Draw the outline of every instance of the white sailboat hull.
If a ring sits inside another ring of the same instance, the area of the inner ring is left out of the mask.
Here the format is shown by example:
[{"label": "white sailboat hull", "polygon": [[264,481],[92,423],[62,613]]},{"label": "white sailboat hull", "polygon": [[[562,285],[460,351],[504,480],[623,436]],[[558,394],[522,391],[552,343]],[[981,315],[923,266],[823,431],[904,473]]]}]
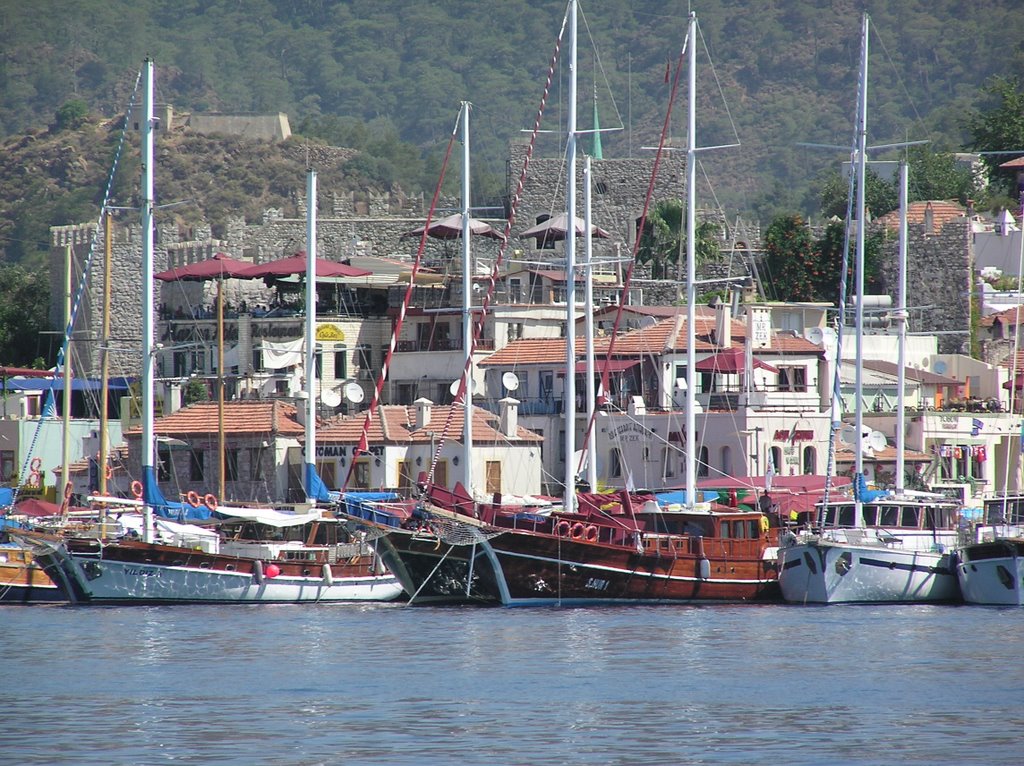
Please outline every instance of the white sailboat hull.
[{"label": "white sailboat hull", "polygon": [[1024,606],[1024,539],[1003,539],[966,546],[958,552],[957,573],[964,601],[971,604],[1005,606]]},{"label": "white sailboat hull", "polygon": [[402,588],[397,579],[389,574],[352,577],[327,576],[318,568],[308,576],[256,574],[250,572],[230,571],[183,565],[175,566],[103,559],[93,556],[70,553],[61,546],[50,554],[47,570],[52,577],[59,578],[74,603],[108,603],[322,603],[364,601],[390,601],[402,594]]},{"label": "white sailboat hull", "polygon": [[799,604],[874,603],[925,603],[958,601],[960,596],[956,573],[949,553],[894,548],[877,545],[861,545],[820,541],[800,543],[781,549],[779,555],[779,582],[783,598],[786,602]]}]

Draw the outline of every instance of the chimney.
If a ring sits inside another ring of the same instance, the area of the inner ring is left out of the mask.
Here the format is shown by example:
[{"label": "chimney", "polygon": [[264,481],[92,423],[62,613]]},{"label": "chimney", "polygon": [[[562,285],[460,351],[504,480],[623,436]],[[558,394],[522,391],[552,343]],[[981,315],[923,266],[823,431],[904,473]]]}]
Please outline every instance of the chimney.
[{"label": "chimney", "polygon": [[424,397],[422,397],[414,401],[415,413],[415,430],[424,429],[430,421],[431,417],[431,409],[434,402]]},{"label": "chimney", "polygon": [[295,393],[296,420],[300,426],[305,427],[307,422],[307,405],[308,395],[306,391],[299,391]]},{"label": "chimney", "polygon": [[499,401],[500,411],[500,430],[503,436],[511,438],[517,436],[518,420],[518,408],[519,400],[511,397],[505,397]]},{"label": "chimney", "polygon": [[732,344],[731,329],[731,306],[727,303],[720,300],[714,304],[715,318],[715,342],[718,347],[724,349],[730,348]]},{"label": "chimney", "polygon": [[927,202],[924,212],[924,234],[929,235],[934,234],[934,211],[931,202]]}]

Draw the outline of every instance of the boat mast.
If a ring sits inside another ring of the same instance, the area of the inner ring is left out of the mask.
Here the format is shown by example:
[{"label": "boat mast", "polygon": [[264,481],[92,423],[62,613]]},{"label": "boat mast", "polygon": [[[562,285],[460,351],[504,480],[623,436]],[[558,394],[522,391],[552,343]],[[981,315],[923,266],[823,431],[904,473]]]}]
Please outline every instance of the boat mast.
[{"label": "boat mast", "polygon": [[[105,247],[104,252],[103,292],[103,304],[101,342],[101,386],[98,476],[99,495],[106,496],[108,491],[106,470],[109,460],[109,365],[111,273],[112,247],[112,211],[107,207],[104,216]],[[101,504],[100,509],[101,534],[105,539],[106,504]]]},{"label": "boat mast", "polygon": [[305,427],[305,501],[309,504],[315,503],[314,488],[316,473],[315,457],[316,447],[315,421],[316,417],[315,354],[316,312],[316,257],[317,235],[316,228],[317,176],[315,170],[309,168],[307,180],[307,244],[306,248],[307,262],[306,266],[305,339],[306,420]]},{"label": "boat mast", "polygon": [[462,333],[465,356],[463,394],[463,454],[462,459],[465,475],[465,487],[473,488],[473,456],[472,452],[473,438],[472,420],[473,416],[473,393],[474,379],[472,366],[473,338],[472,303],[472,267],[470,237],[470,207],[471,203],[470,168],[470,147],[469,118],[471,105],[469,101],[463,101],[461,114],[463,146],[462,169],[462,269],[463,273],[462,286]]},{"label": "boat mast", "polygon": [[907,215],[908,197],[908,163],[904,158],[899,165],[899,267],[896,321],[898,322],[898,350],[897,379],[898,391],[895,435],[897,453],[896,460],[896,492],[902,494],[905,484],[905,423],[904,400],[907,322],[908,318],[907,301],[907,262],[908,240]]},{"label": "boat mast", "polygon": [[152,518],[152,505],[156,492],[154,414],[154,304],[153,285],[154,231],[153,213],[154,205],[154,143],[153,62],[148,58],[144,63],[144,84],[143,117],[141,124],[141,155],[142,173],[141,206],[142,247],[141,260],[142,318],[142,399],[141,404],[142,438],[141,462],[143,478],[143,541],[153,543]]},{"label": "boat mast", "polygon": [[687,384],[685,425],[686,444],[685,506],[692,509],[696,499],[696,437],[695,414],[696,403],[695,336],[695,311],[696,295],[695,272],[695,242],[696,148],[696,13],[690,12],[687,37],[688,53],[688,132],[686,165],[687,181],[686,235],[687,241],[686,273],[687,287],[687,363],[686,380]]},{"label": "boat mast", "polygon": [[[585,386],[587,421],[591,425],[594,421],[596,407],[594,385],[595,372],[593,319],[594,305],[593,297],[592,198],[592,157],[588,154],[585,159],[584,178],[585,201],[584,216],[584,237],[585,251],[584,281],[585,287],[584,328],[585,348]],[[586,456],[586,475],[589,492],[597,492],[596,439],[596,434],[594,428],[588,427],[586,441],[584,448]]]},{"label": "boat mast", "polygon": [[575,461],[575,419],[576,412],[575,389],[575,300],[576,192],[577,90],[577,0],[569,0],[569,65],[570,71],[568,101],[567,140],[566,150],[567,160],[566,209],[567,223],[565,245],[566,318],[566,368],[563,398],[565,415],[565,440],[564,507],[567,512],[574,512],[576,508],[575,487],[576,466]]},{"label": "boat mast", "polygon": [[[865,189],[866,169],[868,39],[869,19],[865,12],[862,22],[862,41],[857,134],[856,167],[857,191],[857,213],[855,272],[856,276],[855,287],[857,297],[855,311],[855,396],[855,467],[854,482],[863,481],[863,417],[862,392],[864,273],[866,193]],[[863,527],[861,491],[855,491],[855,527]]]},{"label": "boat mast", "polygon": [[[65,325],[68,329],[66,344],[66,352],[63,359],[62,454],[61,478],[57,497],[61,498],[69,485],[70,479],[70,430],[72,391],[71,362],[72,336],[71,330],[72,316],[72,245],[67,245],[65,251],[65,276],[64,315]],[[65,501],[62,505],[62,515],[66,521],[69,503]]]}]

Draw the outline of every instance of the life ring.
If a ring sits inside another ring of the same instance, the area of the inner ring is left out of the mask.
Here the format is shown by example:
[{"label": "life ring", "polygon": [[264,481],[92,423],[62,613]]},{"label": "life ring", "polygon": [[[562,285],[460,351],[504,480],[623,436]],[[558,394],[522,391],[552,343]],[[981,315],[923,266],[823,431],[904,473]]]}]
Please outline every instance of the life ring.
[{"label": "life ring", "polygon": [[40,457],[34,457],[30,463],[30,472],[38,472],[41,467],[42,462]]},{"label": "life ring", "polygon": [[599,535],[599,529],[594,525],[587,525],[584,531],[584,539],[589,542],[593,542],[597,540]]},{"label": "life ring", "polygon": [[105,470],[105,478],[109,480],[113,478],[113,466],[108,464]]},{"label": "life ring", "polygon": [[69,500],[72,494],[73,487],[72,482],[68,481],[64,487],[63,496],[65,500]]},{"label": "life ring", "polygon": [[770,528],[770,524],[769,519],[764,515],[760,516],[759,524],[761,533],[767,533]]},{"label": "life ring", "polygon": [[585,530],[585,526],[581,522],[577,522],[572,525],[570,532],[570,537],[575,540],[579,540],[583,537]]},{"label": "life ring", "polygon": [[217,509],[218,505],[218,500],[215,495],[211,493],[207,493],[203,498],[203,503],[209,510],[213,511]]},{"label": "life ring", "polygon": [[186,500],[189,505],[193,507],[199,507],[200,503],[200,499],[198,493],[193,490],[189,490],[186,496]]},{"label": "life ring", "polygon": [[139,480],[133,480],[130,486],[132,494],[136,499],[142,499],[143,495],[143,486]]},{"label": "life ring", "polygon": [[555,529],[558,536],[564,537],[569,535],[571,525],[568,521],[563,519],[558,522]]}]

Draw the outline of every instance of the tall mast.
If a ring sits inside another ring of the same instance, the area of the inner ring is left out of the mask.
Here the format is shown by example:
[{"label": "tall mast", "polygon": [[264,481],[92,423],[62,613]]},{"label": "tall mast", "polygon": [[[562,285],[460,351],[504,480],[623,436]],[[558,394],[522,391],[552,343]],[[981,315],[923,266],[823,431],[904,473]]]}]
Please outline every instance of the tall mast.
[{"label": "tall mast", "polygon": [[[584,317],[585,359],[585,397],[588,423],[593,423],[596,409],[594,385],[595,374],[593,318],[594,307],[593,294],[592,201],[592,158],[588,155],[585,160],[584,177],[585,202],[584,219],[585,264],[584,269],[585,299]],[[587,482],[590,492],[597,492],[596,439],[595,428],[586,428],[587,440],[585,445]]]},{"label": "tall mast", "polygon": [[[864,13],[862,23],[861,77],[859,91],[856,168],[857,190],[857,214],[855,271],[856,275],[855,288],[857,297],[855,311],[855,392],[856,396],[855,417],[855,483],[863,480],[863,422],[862,391],[864,272],[866,194],[865,190],[866,170],[868,38],[868,15]],[[862,500],[859,491],[855,493],[855,526],[863,527]]]},{"label": "tall mast", "polygon": [[154,205],[154,145],[153,62],[148,59],[144,63],[144,77],[143,118],[141,122],[141,156],[142,172],[141,205],[142,248],[141,259],[142,321],[142,399],[141,404],[142,438],[143,508],[144,520],[143,541],[153,543],[152,522],[152,504],[156,494],[154,414],[154,306],[153,283],[154,233],[153,211]]},{"label": "tall mast", "polygon": [[575,377],[575,302],[576,190],[577,92],[577,0],[569,0],[569,63],[570,71],[568,101],[567,140],[567,175],[566,198],[567,225],[565,243],[566,318],[566,365],[564,390],[565,432],[565,443],[564,506],[566,511],[574,511],[576,507],[575,488],[575,430],[576,426]]},{"label": "tall mast", "polygon": [[315,355],[316,314],[316,274],[315,270],[317,241],[316,220],[317,190],[316,170],[309,169],[307,180],[307,245],[305,322],[305,371],[306,393],[305,456],[305,477],[304,486],[307,504],[315,503],[314,490],[316,471],[315,459],[316,445],[316,433],[315,428],[316,410]]},{"label": "tall mast", "polygon": [[461,113],[463,146],[462,169],[462,267],[463,274],[462,287],[462,333],[465,356],[464,370],[465,374],[463,401],[464,417],[462,462],[465,473],[465,487],[473,487],[473,461],[472,457],[473,435],[472,423],[473,413],[473,391],[474,379],[472,365],[472,336],[473,332],[472,311],[472,265],[470,239],[470,213],[471,199],[470,176],[470,135],[469,128],[470,102],[463,100]]},{"label": "tall mast", "polygon": [[690,12],[687,37],[688,53],[688,132],[686,165],[687,185],[686,235],[687,239],[686,273],[687,291],[687,367],[686,378],[687,385],[685,422],[686,436],[686,450],[685,505],[692,508],[696,499],[696,434],[695,415],[696,401],[695,388],[696,384],[695,355],[695,308],[696,298],[695,265],[696,143],[696,13]]},{"label": "tall mast", "polygon": [[898,348],[897,381],[898,389],[895,437],[897,453],[896,464],[896,491],[902,493],[905,483],[905,423],[904,400],[907,324],[908,317],[907,304],[907,262],[908,240],[907,218],[908,194],[908,163],[904,159],[899,165],[899,269],[896,319],[898,323]]}]

